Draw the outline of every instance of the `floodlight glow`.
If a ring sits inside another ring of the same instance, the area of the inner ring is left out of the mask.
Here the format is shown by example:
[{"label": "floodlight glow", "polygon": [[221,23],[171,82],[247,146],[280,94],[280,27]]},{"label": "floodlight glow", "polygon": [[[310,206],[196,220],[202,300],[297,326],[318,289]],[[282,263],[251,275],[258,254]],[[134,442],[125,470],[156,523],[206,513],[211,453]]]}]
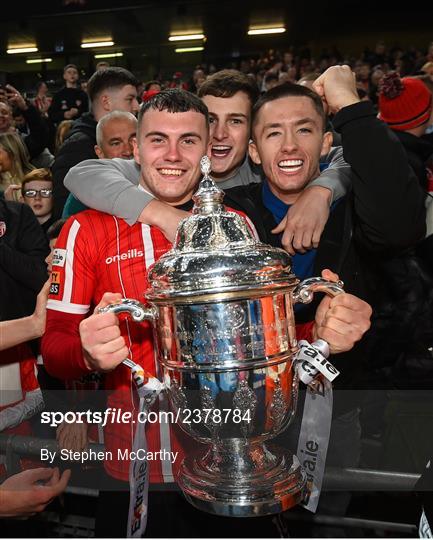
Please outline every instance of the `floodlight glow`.
[{"label": "floodlight glow", "polygon": [[286,31],[286,27],[276,27],[274,28],[255,28],[248,30],[248,35],[257,35],[274,34],[283,33]]},{"label": "floodlight glow", "polygon": [[205,50],[204,49],[204,47],[188,47],[184,48],[176,48],[175,51],[177,53],[196,52]]},{"label": "floodlight glow", "polygon": [[102,47],[113,46],[115,42],[111,41],[100,41],[98,42],[85,42],[81,43],[81,48],[87,48]]},{"label": "floodlight glow", "polygon": [[31,59],[27,59],[26,62],[27,64],[31,64],[42,63],[52,62],[52,58],[35,58]]},{"label": "floodlight glow", "polygon": [[122,52],[118,52],[116,53],[112,53],[98,54],[94,55],[94,58],[97,59],[110,58],[123,57],[123,53]]},{"label": "floodlight glow", "polygon": [[202,40],[205,38],[204,34],[200,33],[196,34],[192,34],[178,35],[170,35],[169,37],[169,42],[182,41],[198,40]]},{"label": "floodlight glow", "polygon": [[27,47],[14,47],[7,49],[7,53],[10,54],[25,53],[34,52],[38,52],[38,48],[34,46],[31,46]]}]

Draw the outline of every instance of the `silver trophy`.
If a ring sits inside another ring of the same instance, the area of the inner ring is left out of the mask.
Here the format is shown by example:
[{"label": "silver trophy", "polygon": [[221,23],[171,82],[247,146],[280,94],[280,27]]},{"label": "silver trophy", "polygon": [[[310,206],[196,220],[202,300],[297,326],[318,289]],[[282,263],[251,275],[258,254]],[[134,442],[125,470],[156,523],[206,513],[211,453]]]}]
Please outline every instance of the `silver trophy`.
[{"label": "silver trophy", "polygon": [[156,354],[163,368],[164,380],[172,408],[179,417],[179,426],[201,444],[199,449],[187,455],[182,464],[178,482],[186,497],[195,507],[218,515],[246,517],[278,513],[298,504],[306,494],[306,474],[295,455],[268,442],[286,429],[295,414],[298,394],[297,345],[293,307],[296,302],[310,303],[315,290],[334,296],[342,291],[341,285],[314,277],[301,283],[291,271],[291,258],[285,251],[259,242],[243,217],[225,209],[222,203],[224,195],[209,176],[210,160],[206,157],[201,160],[203,178],[195,195],[192,215],[180,223],[173,248],[159,259],[149,271],[148,305],[144,306],[135,300],[125,299],[119,304],[106,307],[104,311],[129,312],[136,321],[151,320],[154,326]]}]

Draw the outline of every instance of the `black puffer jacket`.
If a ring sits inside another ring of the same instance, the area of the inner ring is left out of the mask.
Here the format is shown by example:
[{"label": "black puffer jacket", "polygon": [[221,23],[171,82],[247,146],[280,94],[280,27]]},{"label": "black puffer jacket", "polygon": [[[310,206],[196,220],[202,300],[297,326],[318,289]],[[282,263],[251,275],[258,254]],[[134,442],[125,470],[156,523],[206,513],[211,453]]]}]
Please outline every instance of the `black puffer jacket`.
[{"label": "black puffer jacket", "polygon": [[427,190],[427,182],[426,165],[428,160],[433,157],[433,142],[427,137],[418,137],[410,133],[402,131],[393,131],[402,144],[405,150],[411,167],[420,182],[421,187],[425,190]]},{"label": "black puffer jacket", "polygon": [[429,349],[433,344],[433,275],[430,270],[413,250],[378,264],[378,276],[380,276],[371,328],[365,339],[370,366],[369,372],[380,387],[393,388],[433,388],[433,357]]},{"label": "black puffer jacket", "polygon": [[[377,276],[380,280],[375,297],[375,307],[371,330],[366,337],[365,341],[368,348],[372,378],[383,386],[395,388],[433,388],[433,357],[429,349],[433,344],[433,234],[418,243],[415,248],[394,257],[378,262]],[[410,165],[418,180],[423,191],[427,194],[427,181],[426,164],[433,154],[433,143],[426,137],[418,137],[404,131],[393,131],[404,147]]]},{"label": "black puffer jacket", "polygon": [[34,310],[36,297],[48,277],[45,259],[49,252],[48,242],[42,229],[29,206],[15,202],[8,202],[0,198],[0,320],[16,319],[31,314]]},{"label": "black puffer jacket", "polygon": [[53,196],[54,210],[53,214],[56,219],[61,217],[64,205],[70,192],[64,187],[63,180],[70,168],[87,159],[97,159],[94,149],[96,142],[96,127],[97,123],[92,113],[84,113],[82,117],[75,121],[68,135],[60,149],[56,157],[52,168],[53,178]]}]

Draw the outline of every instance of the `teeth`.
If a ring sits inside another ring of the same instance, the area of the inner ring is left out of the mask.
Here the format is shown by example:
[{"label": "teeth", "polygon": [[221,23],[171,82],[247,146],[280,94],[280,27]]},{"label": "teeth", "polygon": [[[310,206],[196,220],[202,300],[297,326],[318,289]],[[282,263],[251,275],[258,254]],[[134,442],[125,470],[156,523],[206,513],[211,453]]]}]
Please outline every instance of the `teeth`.
[{"label": "teeth", "polygon": [[212,151],[213,155],[218,156],[226,156],[231,151],[232,147],[230,146],[219,145],[217,146],[212,146]]},{"label": "teeth", "polygon": [[159,171],[162,175],[173,176],[180,176],[183,172],[182,170],[178,169],[160,169]]},{"label": "teeth", "polygon": [[300,160],[283,160],[285,161],[281,161],[277,164],[281,167],[298,167],[302,165],[304,161]]}]

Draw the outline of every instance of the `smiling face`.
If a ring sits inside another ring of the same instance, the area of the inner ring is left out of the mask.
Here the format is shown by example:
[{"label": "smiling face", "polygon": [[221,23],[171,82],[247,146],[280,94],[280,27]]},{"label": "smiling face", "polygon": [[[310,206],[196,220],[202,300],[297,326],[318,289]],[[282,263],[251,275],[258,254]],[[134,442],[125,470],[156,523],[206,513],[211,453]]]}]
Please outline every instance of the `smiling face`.
[{"label": "smiling face", "polygon": [[148,189],[159,199],[173,206],[182,204],[189,201],[196,188],[201,175],[200,168],[200,158],[206,154],[208,146],[208,129],[204,115],[194,111],[175,113],[150,109],[143,114],[140,130],[138,136],[138,141],[134,141],[134,158],[141,167],[141,181],[144,187]]},{"label": "smiling face", "polygon": [[233,175],[242,164],[247,152],[250,133],[251,103],[249,98],[245,92],[239,91],[231,97],[217,97],[210,95],[203,96],[202,100],[209,109],[211,146],[212,175],[217,181],[225,179]]},{"label": "smiling face", "polygon": [[254,143],[250,144],[250,155],[254,162],[262,165],[270,186],[271,191],[281,200],[288,204],[293,204],[307,184],[319,175],[319,160],[321,155],[328,153],[332,143],[332,134],[323,132],[323,120],[317,111],[311,99],[304,96],[289,96],[265,103],[258,113],[253,130]]}]

